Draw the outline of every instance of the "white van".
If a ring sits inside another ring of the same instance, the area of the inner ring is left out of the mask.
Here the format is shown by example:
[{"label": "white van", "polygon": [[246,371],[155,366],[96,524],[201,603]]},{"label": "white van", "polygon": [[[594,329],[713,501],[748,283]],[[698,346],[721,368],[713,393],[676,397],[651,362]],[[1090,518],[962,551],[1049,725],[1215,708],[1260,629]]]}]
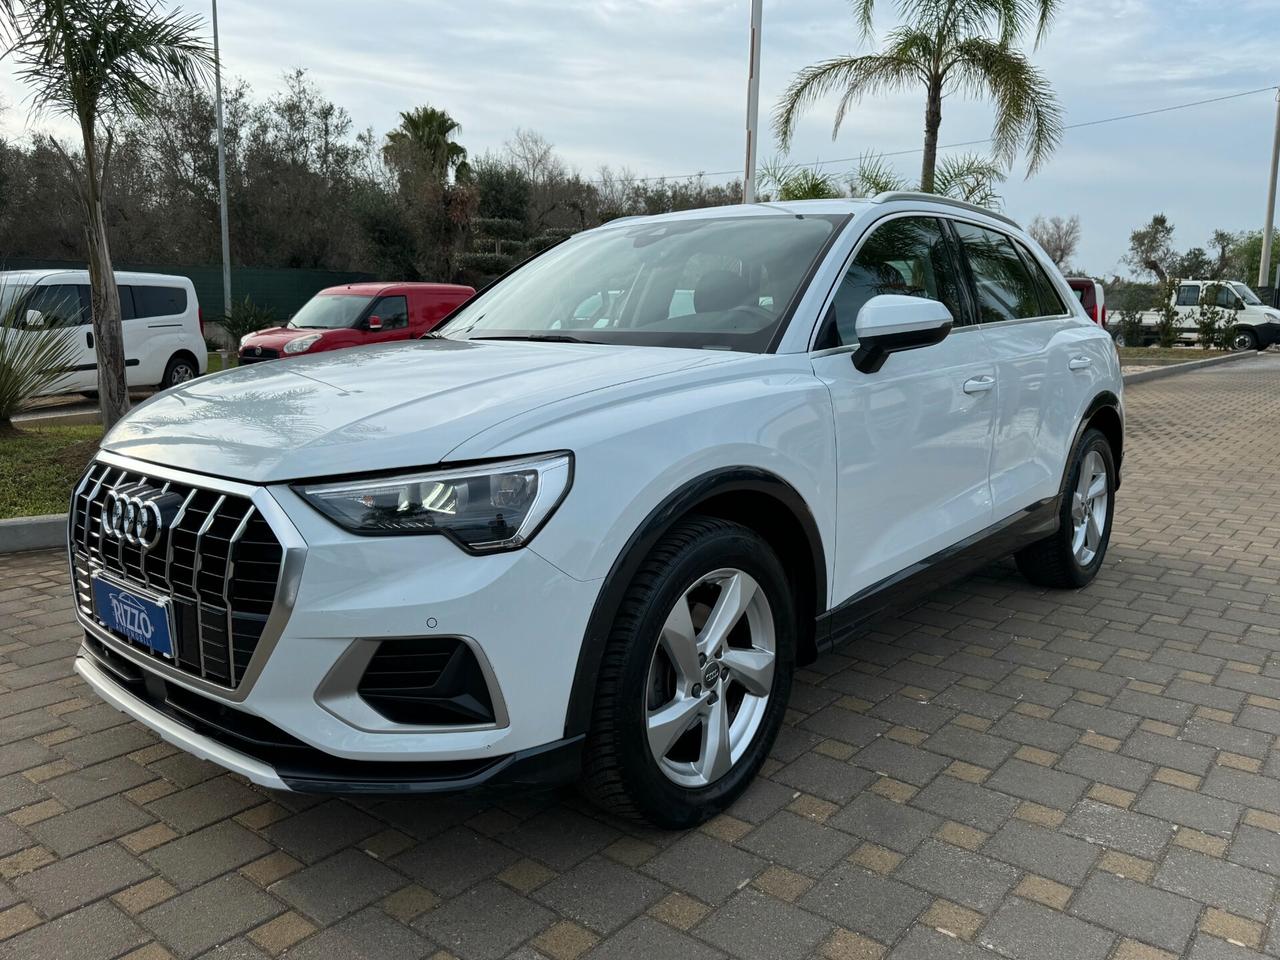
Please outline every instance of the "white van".
[{"label": "white van", "polygon": [[[207,351],[203,336],[203,322],[193,285],[187,277],[160,274],[119,272],[115,273],[120,295],[127,383],[131,387],[169,387],[207,372]],[[66,376],[44,393],[95,393],[98,387],[97,358],[92,327],[88,270],[30,270],[0,272],[0,315],[9,315],[11,305],[19,333],[50,328],[74,328],[79,355]]]}]

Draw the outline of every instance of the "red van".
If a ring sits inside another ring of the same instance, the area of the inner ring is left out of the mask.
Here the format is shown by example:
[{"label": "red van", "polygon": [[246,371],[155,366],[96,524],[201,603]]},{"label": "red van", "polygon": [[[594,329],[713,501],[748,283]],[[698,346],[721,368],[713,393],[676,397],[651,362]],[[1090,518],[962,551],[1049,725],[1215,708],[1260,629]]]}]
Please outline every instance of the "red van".
[{"label": "red van", "polygon": [[474,287],[451,284],[366,282],[323,289],[304,305],[284,326],[265,329],[245,336],[239,344],[239,360],[242,364],[369,344],[418,338],[433,328],[445,316],[475,294]]}]

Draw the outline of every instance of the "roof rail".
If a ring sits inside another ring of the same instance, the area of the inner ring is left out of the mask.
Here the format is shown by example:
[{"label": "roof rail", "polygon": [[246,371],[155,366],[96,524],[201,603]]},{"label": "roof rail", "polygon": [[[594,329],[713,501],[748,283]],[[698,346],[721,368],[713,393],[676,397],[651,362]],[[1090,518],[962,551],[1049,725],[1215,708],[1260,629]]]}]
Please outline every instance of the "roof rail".
[{"label": "roof rail", "polygon": [[1016,228],[1022,229],[1016,221],[1004,214],[976,204],[940,195],[915,191],[884,191],[871,198],[873,203],[883,203],[899,200],[905,200],[928,201],[955,207],[985,215],[1006,223]]}]

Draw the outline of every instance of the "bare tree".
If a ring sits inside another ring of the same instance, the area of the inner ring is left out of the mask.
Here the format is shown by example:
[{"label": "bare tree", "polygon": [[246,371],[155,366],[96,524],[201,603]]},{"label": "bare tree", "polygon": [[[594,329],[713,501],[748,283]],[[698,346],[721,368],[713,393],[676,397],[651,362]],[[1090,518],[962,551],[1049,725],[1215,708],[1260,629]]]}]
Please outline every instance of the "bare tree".
[{"label": "bare tree", "polygon": [[1047,219],[1042,216],[1036,216],[1029,225],[1028,231],[1059,268],[1064,268],[1075,255],[1078,249],[1081,233],[1080,219],[1077,214],[1067,219],[1057,216]]}]

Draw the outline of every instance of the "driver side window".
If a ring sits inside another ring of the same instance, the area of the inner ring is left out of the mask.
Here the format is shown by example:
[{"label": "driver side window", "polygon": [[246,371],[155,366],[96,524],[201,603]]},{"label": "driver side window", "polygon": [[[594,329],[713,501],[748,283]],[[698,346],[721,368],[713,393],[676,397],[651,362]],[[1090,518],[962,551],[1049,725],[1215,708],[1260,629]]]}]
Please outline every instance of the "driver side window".
[{"label": "driver side window", "polygon": [[382,330],[388,330],[402,328],[408,326],[408,313],[406,296],[387,296],[380,299],[374,306],[370,313],[371,316],[378,316],[382,321]]},{"label": "driver side window", "polygon": [[858,312],[872,297],[884,294],[913,296],[940,301],[947,306],[957,324],[963,320],[957,277],[951,247],[941,224],[932,217],[902,217],[882,224],[867,238],[838,286],[817,345],[818,349],[857,345],[855,326]]}]

